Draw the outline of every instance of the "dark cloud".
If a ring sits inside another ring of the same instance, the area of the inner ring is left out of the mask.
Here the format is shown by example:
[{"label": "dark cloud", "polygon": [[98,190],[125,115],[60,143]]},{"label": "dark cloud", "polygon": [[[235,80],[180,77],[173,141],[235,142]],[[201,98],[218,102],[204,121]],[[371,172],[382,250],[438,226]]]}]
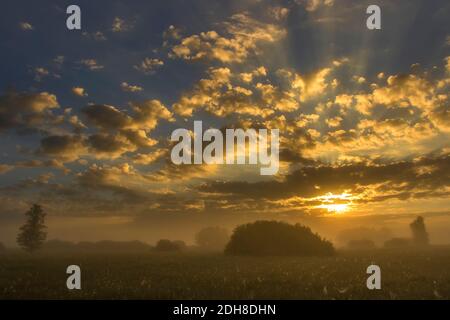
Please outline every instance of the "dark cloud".
[{"label": "dark cloud", "polygon": [[51,123],[55,120],[50,110],[60,107],[59,106],[55,95],[46,92],[38,93],[20,93],[11,91],[0,96],[0,131],[11,129],[27,129],[38,128],[46,123]]},{"label": "dark cloud", "polygon": [[76,159],[85,152],[85,148],[84,141],[82,137],[78,135],[54,135],[46,137],[41,140],[40,147],[37,151],[38,156],[39,155],[56,156],[68,160],[74,160]]},{"label": "dark cloud", "polygon": [[[257,199],[263,198],[268,199],[285,199],[295,196],[308,198],[322,195],[328,192],[339,193],[346,191],[357,193],[361,192],[366,187],[375,186],[378,192],[383,193],[390,191],[396,191],[396,195],[377,195],[379,201],[392,197],[399,198],[408,197],[414,190],[426,192],[431,197],[433,192],[450,184],[450,156],[446,155],[438,158],[424,158],[414,161],[405,161],[381,165],[359,164],[353,164],[342,166],[326,166],[304,167],[289,174],[281,181],[276,180],[251,183],[246,181],[230,182],[214,182],[204,184],[198,188],[202,192],[230,194],[234,196]],[[379,183],[382,186],[376,187]],[[379,197],[386,197],[385,199]]]},{"label": "dark cloud", "polygon": [[123,112],[112,106],[106,105],[90,105],[83,108],[82,112],[92,124],[100,128],[105,129],[120,129],[125,127],[131,123],[132,119]]}]

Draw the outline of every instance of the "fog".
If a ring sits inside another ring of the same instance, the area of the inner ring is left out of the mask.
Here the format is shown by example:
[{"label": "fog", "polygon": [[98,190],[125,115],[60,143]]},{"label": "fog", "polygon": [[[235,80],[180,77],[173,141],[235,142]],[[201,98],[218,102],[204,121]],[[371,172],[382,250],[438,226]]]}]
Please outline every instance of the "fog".
[{"label": "fog", "polygon": [[[48,234],[47,239],[57,239],[74,242],[85,241],[99,241],[104,240],[125,241],[138,240],[150,244],[154,244],[160,239],[183,240],[189,245],[194,244],[195,235],[200,229],[210,226],[219,226],[231,231],[238,225],[258,220],[277,220],[306,225],[323,237],[332,241],[336,247],[345,246],[349,240],[369,239],[379,246],[391,237],[410,237],[409,223],[418,215],[414,214],[357,216],[349,214],[333,215],[317,217],[308,217],[293,213],[282,215],[275,215],[268,213],[258,214],[203,214],[193,215],[171,214],[131,217],[66,217],[48,216],[46,220]],[[450,244],[450,215],[446,213],[421,213],[425,220],[432,244]],[[15,247],[17,231],[23,222],[20,218],[2,222],[0,228],[0,242],[9,247]]]}]

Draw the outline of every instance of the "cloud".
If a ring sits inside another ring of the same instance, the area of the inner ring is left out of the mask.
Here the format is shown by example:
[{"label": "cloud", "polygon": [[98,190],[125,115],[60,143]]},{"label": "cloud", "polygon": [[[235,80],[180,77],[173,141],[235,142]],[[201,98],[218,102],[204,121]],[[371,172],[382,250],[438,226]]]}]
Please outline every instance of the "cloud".
[{"label": "cloud", "polygon": [[80,155],[84,154],[86,150],[84,142],[82,137],[78,135],[55,135],[46,137],[41,140],[39,149],[37,151],[37,155],[45,155],[59,158],[64,161],[72,161],[78,159]]},{"label": "cloud", "polygon": [[37,81],[41,81],[42,79],[50,74],[50,72],[46,69],[42,67],[37,67],[33,69],[34,77],[35,80]]},{"label": "cloud", "polygon": [[[198,187],[199,191],[208,193],[228,195],[229,199],[235,197],[257,199],[289,199],[297,196],[305,201],[328,193],[339,194],[347,193],[352,195],[354,201],[368,202],[385,200],[381,195],[389,195],[395,198],[422,196],[435,197],[437,191],[446,191],[449,185],[448,176],[450,172],[449,155],[444,155],[439,157],[425,157],[410,161],[402,161],[385,164],[372,164],[366,163],[337,166],[322,165],[306,166],[287,175],[281,180],[266,181],[250,183],[245,181],[215,182],[206,183]],[[426,167],[433,169],[423,171]]]},{"label": "cloud", "polygon": [[86,97],[88,95],[85,90],[84,88],[80,87],[73,87],[72,90],[71,90],[74,95],[81,97]]},{"label": "cloud", "polygon": [[116,158],[127,152],[131,152],[135,151],[140,147],[149,147],[154,145],[157,141],[147,138],[147,137],[144,131],[139,131],[126,130],[115,133],[117,134],[101,133],[93,134],[89,136],[86,142],[90,152],[97,158]]},{"label": "cloud", "polygon": [[115,159],[128,152],[133,152],[141,148],[146,148],[154,146],[157,142],[156,140],[149,138],[144,130],[123,129],[113,132],[100,132],[91,134],[86,136],[78,135],[55,135],[46,137],[41,140],[41,145],[35,153],[40,156],[46,156],[56,158],[64,162],[71,162],[76,160],[83,156],[89,155],[95,158],[103,159],[107,158],[111,159]]},{"label": "cloud", "polygon": [[445,63],[446,71],[450,73],[450,56],[447,56],[444,60],[446,64]]},{"label": "cloud", "polygon": [[82,113],[86,116],[89,122],[100,128],[105,129],[120,129],[125,128],[131,126],[132,118],[123,112],[119,110],[113,106],[105,105],[88,105],[82,109]]},{"label": "cloud", "polygon": [[55,57],[52,62],[55,64],[57,68],[61,68],[61,67],[63,64],[65,60],[65,56],[61,55],[59,55]]},{"label": "cloud", "polygon": [[46,92],[36,93],[21,93],[10,91],[0,96],[0,131],[14,128],[18,129],[37,128],[54,120],[51,110],[59,107],[57,99],[55,95]]},{"label": "cloud", "polygon": [[170,25],[168,29],[163,32],[163,39],[168,40],[178,40],[182,38],[181,29],[174,26],[175,25]]},{"label": "cloud", "polygon": [[330,74],[333,68],[323,68],[305,75],[301,75],[288,70],[279,70],[279,75],[285,78],[290,81],[291,88],[294,90],[299,90],[300,101],[305,101],[315,97],[322,93],[329,87],[329,83],[327,82],[327,78]]},{"label": "cloud", "polygon": [[173,58],[180,58],[186,60],[198,60],[202,59],[213,60],[217,60],[223,63],[242,62],[247,58],[250,53],[257,53],[257,44],[264,42],[269,43],[277,41],[285,36],[286,31],[278,26],[257,21],[249,16],[248,13],[240,13],[232,16],[228,21],[224,22],[221,26],[224,30],[224,36],[215,31],[209,31],[183,38],[179,43],[173,46],[169,56]]},{"label": "cloud", "polygon": [[[237,77],[233,77],[231,70],[228,68],[212,68],[208,70],[208,78],[201,79],[196,85],[192,91],[184,94],[172,107],[175,113],[184,116],[191,116],[195,110],[201,108],[219,117],[223,117],[232,114],[250,114],[254,116],[261,116],[265,117],[275,112],[266,106],[273,106],[266,101],[261,101],[254,97],[252,89],[241,87],[237,82],[242,82],[242,73]],[[274,106],[281,108],[286,101],[280,101]],[[261,67],[257,73],[261,75],[265,73]],[[253,70],[252,77],[256,74]],[[254,89],[258,88],[257,84]]]},{"label": "cloud", "polygon": [[329,127],[339,127],[343,119],[341,117],[337,116],[333,118],[326,119],[326,122]]},{"label": "cloud", "polygon": [[102,158],[109,157],[115,158],[119,157],[125,153],[137,151],[141,148],[146,148],[154,146],[158,142],[148,136],[149,132],[155,129],[161,119],[169,121],[174,121],[172,113],[158,100],[148,100],[141,102],[130,102],[131,114],[120,110],[113,106],[105,105],[89,105],[83,108],[82,112],[86,118],[89,124],[93,125],[100,131],[92,134],[86,139],[86,145],[94,156]]},{"label": "cloud", "polygon": [[78,64],[92,71],[100,70],[104,68],[104,66],[98,64],[98,62],[94,59],[85,59],[78,61]]},{"label": "cloud", "polygon": [[98,31],[91,33],[87,32],[83,32],[82,35],[89,39],[92,39],[96,41],[106,41],[107,39],[103,32],[99,31]]},{"label": "cloud", "polygon": [[147,153],[139,153],[133,156],[132,158],[134,163],[139,164],[148,165],[153,163],[159,159],[167,154],[168,150],[166,149],[156,149],[155,151]]},{"label": "cloud", "polygon": [[253,81],[255,77],[256,78],[262,76],[267,76],[267,69],[263,66],[260,67],[256,69],[251,72],[245,73],[240,73],[239,78],[240,76],[241,80],[247,83],[249,83]]},{"label": "cloud", "polygon": [[34,27],[30,24],[32,23],[26,22],[20,22],[19,25],[20,29],[24,31],[30,31],[34,30]]},{"label": "cloud", "polygon": [[191,116],[194,110],[195,109],[205,105],[214,103],[218,94],[214,94],[217,92],[224,86],[229,84],[231,74],[231,70],[227,68],[218,68],[208,70],[209,78],[200,80],[195,89],[190,93],[183,95],[178,102],[173,105],[174,112],[183,116]]},{"label": "cloud", "polygon": [[436,101],[435,99],[434,88],[430,82],[425,79],[412,74],[407,75],[395,75],[387,77],[387,86],[376,88],[372,94],[374,103],[384,104],[390,106],[394,105],[402,107],[403,106],[416,106],[425,109],[432,109]]},{"label": "cloud", "polygon": [[125,210],[142,210],[142,206],[149,206],[156,202],[156,197],[161,196],[148,189],[149,184],[135,169],[133,166],[127,163],[122,163],[114,166],[93,164],[86,170],[77,174],[76,179],[79,185],[79,188],[86,189],[89,193],[95,195],[90,199],[102,203],[115,203],[111,210],[115,212],[118,208]]},{"label": "cloud", "polygon": [[139,92],[143,90],[143,88],[139,86],[135,85],[131,85],[126,82],[122,82],[121,85],[121,89],[126,92]]},{"label": "cloud", "polygon": [[10,165],[2,164],[0,164],[0,175],[10,171],[14,169],[14,167]]},{"label": "cloud", "polygon": [[124,32],[129,31],[133,28],[133,24],[130,23],[121,18],[117,17],[115,17],[112,25],[111,30],[116,33],[120,32]]},{"label": "cloud", "polygon": [[135,114],[129,115],[123,111],[118,110],[116,107],[107,105],[89,105],[83,108],[82,112],[87,118],[89,122],[102,129],[133,129],[152,130],[157,126],[159,118],[170,121],[174,120],[171,112],[158,100],[148,100],[141,102],[131,102],[130,105]]},{"label": "cloud", "polygon": [[33,159],[29,160],[25,160],[14,163],[14,167],[17,168],[55,168],[60,169],[67,173],[67,172],[71,171],[69,169],[65,168],[62,162],[56,159],[43,160],[37,159]]},{"label": "cloud", "polygon": [[[277,70],[274,74],[270,74],[266,67],[261,66],[251,71],[234,74],[230,67],[210,68],[207,72],[207,77],[200,80],[190,92],[184,93],[178,101],[172,105],[174,112],[185,117],[190,116],[198,109],[202,109],[222,118],[231,114],[246,114],[266,118],[273,115],[277,112],[288,113],[298,110],[302,102],[306,102],[314,98],[320,98],[330,86],[328,79],[334,68],[323,68],[309,74],[303,75],[284,69]],[[274,75],[280,81],[273,81]]]},{"label": "cloud", "polygon": [[284,20],[288,15],[290,10],[289,9],[289,8],[279,6],[276,6],[269,8],[269,14],[276,20],[281,21],[279,20]]},{"label": "cloud", "polygon": [[149,181],[156,182],[173,182],[178,183],[181,181],[191,181],[194,179],[203,179],[209,176],[217,171],[218,167],[217,165],[184,165],[182,166],[176,165],[168,161],[161,169],[155,172],[150,173],[146,177]]},{"label": "cloud", "polygon": [[140,128],[148,130],[154,129],[157,125],[159,119],[163,119],[169,121],[174,121],[172,112],[171,112],[158,100],[153,99],[140,102],[135,102],[129,103],[135,113],[134,117],[133,128]]},{"label": "cloud", "polygon": [[297,3],[304,5],[306,10],[310,12],[312,12],[324,7],[330,7],[334,5],[334,0],[296,0]]},{"label": "cloud", "polygon": [[155,72],[156,70],[164,65],[164,62],[158,59],[146,58],[138,65],[135,65],[134,68],[139,71],[143,72],[145,74],[151,74]]}]

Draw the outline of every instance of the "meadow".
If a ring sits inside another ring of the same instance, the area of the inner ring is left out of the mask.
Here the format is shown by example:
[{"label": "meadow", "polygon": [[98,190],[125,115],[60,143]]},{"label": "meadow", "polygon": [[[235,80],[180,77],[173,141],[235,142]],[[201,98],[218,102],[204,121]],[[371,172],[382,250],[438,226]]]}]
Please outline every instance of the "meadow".
[{"label": "meadow", "polygon": [[[443,247],[418,251],[392,250],[352,251],[339,251],[334,257],[231,257],[220,254],[184,253],[165,254],[147,253],[120,254],[116,253],[40,253],[30,254],[9,251],[0,255],[0,299],[450,299],[450,248]],[[69,291],[66,287],[66,267],[72,264],[80,265],[82,274],[82,289]],[[382,290],[368,290],[366,286],[366,269],[371,263],[381,266]]]}]

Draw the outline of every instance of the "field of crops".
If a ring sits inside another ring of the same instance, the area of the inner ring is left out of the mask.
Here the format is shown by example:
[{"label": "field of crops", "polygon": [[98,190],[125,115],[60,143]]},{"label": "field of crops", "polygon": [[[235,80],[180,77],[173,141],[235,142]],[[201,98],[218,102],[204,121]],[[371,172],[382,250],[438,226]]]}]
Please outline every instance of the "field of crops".
[{"label": "field of crops", "polygon": [[[30,255],[22,253],[5,253],[0,255],[0,299],[30,298],[35,299],[217,299],[450,299],[450,248],[441,248],[414,252],[376,250],[369,252],[340,252],[334,257],[306,258],[284,257],[229,257],[218,254],[157,254],[153,253],[131,254],[67,254],[43,253]],[[82,282],[82,289],[69,291],[66,287],[66,266],[73,264],[81,266]],[[381,267],[382,290],[368,290],[366,286],[366,267],[374,263]]]}]

